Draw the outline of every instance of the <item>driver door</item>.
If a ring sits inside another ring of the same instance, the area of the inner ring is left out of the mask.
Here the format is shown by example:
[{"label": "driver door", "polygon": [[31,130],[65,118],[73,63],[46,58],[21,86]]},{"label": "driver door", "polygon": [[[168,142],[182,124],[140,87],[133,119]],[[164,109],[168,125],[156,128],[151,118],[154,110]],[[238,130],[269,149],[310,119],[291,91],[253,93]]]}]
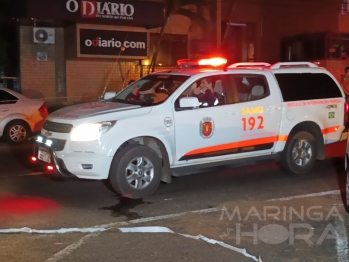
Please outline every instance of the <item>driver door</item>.
[{"label": "driver door", "polygon": [[235,153],[223,150],[221,147],[233,140],[234,134],[233,115],[231,115],[231,107],[233,106],[226,103],[227,99],[226,95],[225,88],[229,86],[229,79],[227,75],[219,75],[212,78],[214,94],[217,99],[213,105],[206,105],[206,107],[204,102],[199,108],[193,109],[179,108],[179,99],[186,96],[196,96],[192,94],[200,92],[195,92],[200,85],[200,80],[193,83],[188,88],[175,102],[174,118],[175,122],[176,146],[176,164],[179,165],[191,163],[198,163],[208,161],[213,158],[228,154]]}]

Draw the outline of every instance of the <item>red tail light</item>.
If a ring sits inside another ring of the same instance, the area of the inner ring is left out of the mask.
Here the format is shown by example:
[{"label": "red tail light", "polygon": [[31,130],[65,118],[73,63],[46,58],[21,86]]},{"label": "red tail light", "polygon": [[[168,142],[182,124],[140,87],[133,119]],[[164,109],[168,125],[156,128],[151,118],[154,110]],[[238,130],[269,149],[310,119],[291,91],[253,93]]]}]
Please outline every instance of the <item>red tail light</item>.
[{"label": "red tail light", "polygon": [[34,163],[35,162],[37,161],[37,158],[33,156],[30,158],[30,161]]},{"label": "red tail light", "polygon": [[46,167],[48,171],[50,171],[54,170],[54,167],[50,165],[46,165],[48,166]]},{"label": "red tail light", "polygon": [[38,112],[39,111],[41,113],[49,114],[48,113],[48,109],[45,103],[39,108]]},{"label": "red tail light", "polygon": [[348,113],[349,111],[349,104],[346,102],[345,101],[344,107],[345,113]]}]

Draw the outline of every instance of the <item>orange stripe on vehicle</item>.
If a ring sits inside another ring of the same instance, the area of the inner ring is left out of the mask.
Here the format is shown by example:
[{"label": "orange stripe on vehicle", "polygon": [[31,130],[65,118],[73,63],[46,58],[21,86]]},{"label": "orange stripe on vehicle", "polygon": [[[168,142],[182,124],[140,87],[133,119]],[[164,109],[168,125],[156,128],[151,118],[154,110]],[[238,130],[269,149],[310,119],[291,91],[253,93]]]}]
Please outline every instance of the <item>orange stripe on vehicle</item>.
[{"label": "orange stripe on vehicle", "polygon": [[327,128],[322,130],[322,134],[324,134],[333,133],[338,131],[340,127],[338,126],[333,127]]},{"label": "orange stripe on vehicle", "polygon": [[287,141],[287,136],[273,136],[271,137],[261,138],[243,141],[235,142],[230,143],[226,144],[202,148],[191,151],[185,154],[185,156],[208,153],[219,151],[229,150],[234,149],[246,147],[259,145],[273,143],[279,141]]},{"label": "orange stripe on vehicle", "polygon": [[278,141],[286,142],[288,138],[288,136],[278,136]]}]

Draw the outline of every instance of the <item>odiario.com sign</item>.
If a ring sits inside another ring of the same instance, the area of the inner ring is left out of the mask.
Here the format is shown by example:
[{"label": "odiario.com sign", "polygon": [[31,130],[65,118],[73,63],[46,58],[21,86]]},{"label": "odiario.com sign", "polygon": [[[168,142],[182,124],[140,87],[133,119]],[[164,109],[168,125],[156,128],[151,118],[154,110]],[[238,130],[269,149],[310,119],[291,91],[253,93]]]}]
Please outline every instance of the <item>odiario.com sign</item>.
[{"label": "odiario.com sign", "polygon": [[80,36],[80,55],[84,56],[88,55],[93,56],[107,56],[114,57],[120,55],[120,56],[135,57],[147,57],[148,53],[148,38],[146,32],[130,32],[120,31],[104,30],[84,29],[80,28],[79,32]]}]

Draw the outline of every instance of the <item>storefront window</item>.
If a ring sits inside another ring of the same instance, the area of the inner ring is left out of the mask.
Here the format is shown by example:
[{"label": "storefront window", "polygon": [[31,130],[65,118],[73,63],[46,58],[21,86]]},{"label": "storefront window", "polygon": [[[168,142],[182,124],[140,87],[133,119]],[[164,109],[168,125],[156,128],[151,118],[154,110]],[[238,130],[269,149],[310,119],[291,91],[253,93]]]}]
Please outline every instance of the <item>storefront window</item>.
[{"label": "storefront window", "polygon": [[348,57],[349,49],[349,34],[340,34],[338,35],[330,36],[328,40],[328,50],[327,55],[328,59],[349,59]]},{"label": "storefront window", "polygon": [[281,52],[282,61],[309,61],[329,59],[349,59],[349,34],[341,33],[343,34],[336,34],[332,33],[328,34],[323,33],[325,34],[307,35],[296,36],[292,37],[283,39],[281,46]]},{"label": "storefront window", "polygon": [[305,36],[298,36],[291,38],[284,39],[281,49],[282,51],[282,61],[309,61],[316,60],[325,59],[325,39],[326,39],[325,35],[309,35]]},{"label": "storefront window", "polygon": [[342,5],[341,12],[342,14],[346,14],[349,13],[349,0],[342,0]]}]

